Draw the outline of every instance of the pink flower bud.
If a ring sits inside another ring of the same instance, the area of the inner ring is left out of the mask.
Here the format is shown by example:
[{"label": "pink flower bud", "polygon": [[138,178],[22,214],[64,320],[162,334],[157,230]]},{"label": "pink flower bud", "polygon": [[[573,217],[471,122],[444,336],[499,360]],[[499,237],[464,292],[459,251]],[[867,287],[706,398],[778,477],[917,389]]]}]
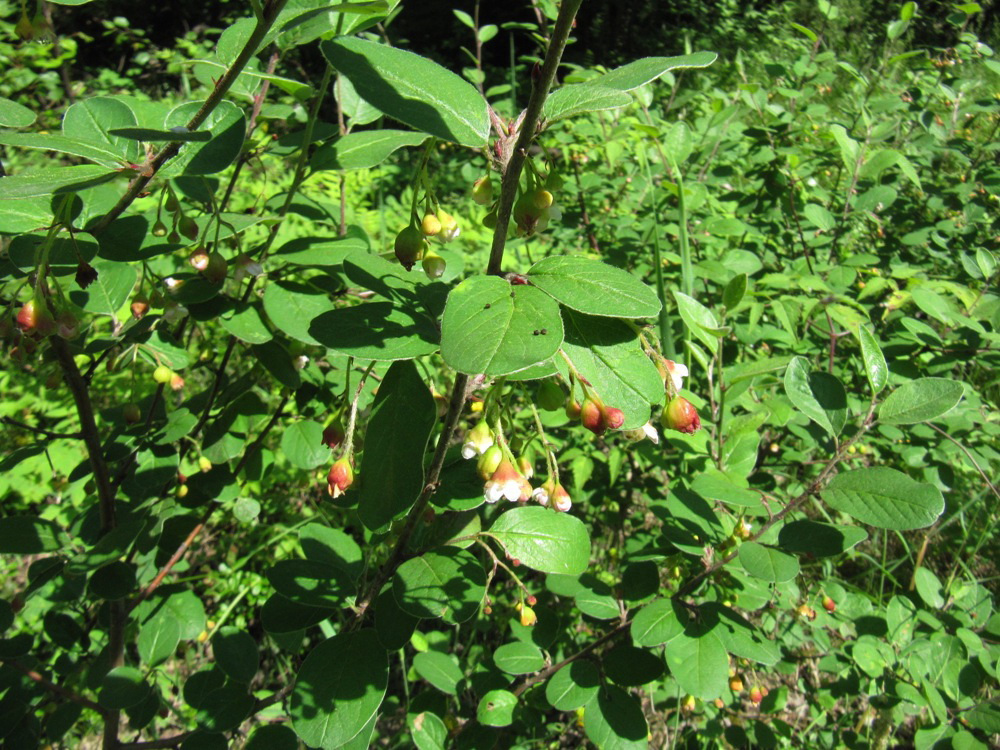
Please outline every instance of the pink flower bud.
[{"label": "pink flower bud", "polygon": [[606,429],[602,405],[589,398],[584,401],[581,409],[580,416],[583,426],[592,432],[596,435],[600,435],[604,433]]},{"label": "pink flower bud", "polygon": [[605,407],[603,417],[604,415],[604,425],[610,429],[617,429],[621,427],[624,422],[624,415],[621,410],[613,407]]},{"label": "pink flower bud", "polygon": [[676,396],[665,407],[661,416],[661,424],[666,429],[670,429],[689,434],[696,432],[702,426],[696,409],[689,401],[682,397]]}]

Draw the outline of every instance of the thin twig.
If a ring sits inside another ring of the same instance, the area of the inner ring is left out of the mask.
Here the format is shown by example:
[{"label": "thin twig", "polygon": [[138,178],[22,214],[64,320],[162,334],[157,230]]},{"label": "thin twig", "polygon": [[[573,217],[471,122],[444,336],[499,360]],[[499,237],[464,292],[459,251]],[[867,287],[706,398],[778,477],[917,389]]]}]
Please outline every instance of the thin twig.
[{"label": "thin twig", "polygon": [[60,433],[29,425],[9,417],[1,417],[0,424],[5,424],[16,427],[53,439],[78,439],[82,438],[82,433],[78,432],[68,433]]},{"label": "thin twig", "polygon": [[36,671],[29,668],[17,661],[5,659],[4,663],[10,666],[39,685],[56,694],[90,709],[104,716],[108,713],[107,709],[95,702],[82,696],[70,689],[53,682]]}]

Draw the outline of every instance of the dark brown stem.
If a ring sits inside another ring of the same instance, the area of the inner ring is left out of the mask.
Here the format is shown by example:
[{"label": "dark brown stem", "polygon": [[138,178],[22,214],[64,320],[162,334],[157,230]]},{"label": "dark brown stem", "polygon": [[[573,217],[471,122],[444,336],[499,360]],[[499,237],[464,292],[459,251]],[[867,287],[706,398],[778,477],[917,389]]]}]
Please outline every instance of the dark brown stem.
[{"label": "dark brown stem", "polygon": [[546,56],[520,125],[517,139],[508,162],[504,167],[496,228],[494,233],[487,273],[493,275],[500,275],[508,227],[521,173],[530,144],[534,138],[541,119],[542,108],[554,81],[560,60],[572,27],[573,19],[583,0],[564,0],[560,8]]},{"label": "dark brown stem", "polygon": [[[187,130],[196,130],[219,104],[253,55],[288,0],[275,0],[265,4],[262,15],[246,43],[236,59],[217,82],[212,92],[199,110],[187,124]],[[171,142],[161,149],[145,167],[144,172],[135,178],[127,191],[113,208],[92,227],[88,231],[96,236],[102,232],[129,207],[143,191],[158,171],[165,163],[176,155],[183,144],[179,142]]]},{"label": "dark brown stem", "polygon": [[71,439],[79,439],[83,436],[80,432],[68,433],[60,433],[29,425],[9,417],[1,417],[0,424],[5,424],[29,431],[49,438],[56,439],[62,438]]},{"label": "dark brown stem", "polygon": [[558,663],[546,668],[526,679],[512,691],[515,696],[520,696],[533,685],[543,682],[561,669],[586,656],[598,648],[621,635],[630,627],[632,621],[624,621],[600,638]]},{"label": "dark brown stem", "polygon": [[38,672],[27,667],[15,660],[5,660],[4,663],[9,665],[22,674],[41,686],[53,693],[90,709],[103,716],[107,715],[108,710],[93,701],[86,698],[69,689],[51,681]]}]

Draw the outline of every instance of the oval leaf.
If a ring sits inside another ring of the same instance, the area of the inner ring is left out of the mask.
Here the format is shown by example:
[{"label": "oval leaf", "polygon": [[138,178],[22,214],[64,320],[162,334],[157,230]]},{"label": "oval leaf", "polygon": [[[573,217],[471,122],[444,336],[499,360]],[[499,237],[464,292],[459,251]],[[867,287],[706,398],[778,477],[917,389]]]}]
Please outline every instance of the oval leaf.
[{"label": "oval leaf", "polygon": [[739,548],[739,558],[745,569],[753,576],[774,583],[779,583],[792,580],[799,574],[799,562],[793,557],[756,542],[746,541]]},{"label": "oval leaf", "polygon": [[496,689],[486,693],[480,701],[477,711],[477,718],[480,723],[486,726],[494,726],[501,727],[510,725],[513,720],[513,712],[517,702],[517,697],[508,690]]},{"label": "oval leaf", "polygon": [[490,128],[486,102],[473,86],[458,76],[435,63],[414,53],[357,38],[341,37],[321,43],[321,50],[329,62],[354,85],[355,89],[370,103],[387,115],[416,129],[443,139],[474,148],[485,147]]},{"label": "oval leaf", "polygon": [[365,449],[361,461],[359,515],[369,529],[375,530],[390,522],[395,516],[408,510],[424,488],[423,456],[437,417],[437,409],[431,394],[412,361],[399,361],[390,366],[376,394],[366,434]]},{"label": "oval leaf", "polygon": [[836,476],[821,493],[822,499],[833,508],[877,528],[896,530],[911,530],[931,526],[944,510],[944,500],[940,491],[932,485],[921,483],[896,470],[885,467],[873,467],[844,472]]},{"label": "oval leaf", "polygon": [[610,685],[599,691],[586,707],[584,717],[584,730],[588,738],[601,750],[639,750],[647,747],[648,728],[642,708],[637,699],[617,686]]},{"label": "oval leaf", "polygon": [[563,341],[563,324],[558,305],[552,298],[529,286],[513,286],[497,276],[476,276],[466,280],[453,289],[449,295],[442,320],[441,351],[445,362],[458,371],[473,374],[503,375],[522,370],[546,360],[554,355]]},{"label": "oval leaf", "polygon": [[504,513],[494,522],[489,533],[503,545],[508,555],[530,568],[547,573],[578,575],[587,569],[590,555],[590,539],[585,525],[576,517],[539,506],[527,506],[512,509]]},{"label": "oval leaf", "polygon": [[874,394],[878,394],[887,385],[889,372],[885,358],[877,339],[868,326],[860,325],[857,329],[866,375],[872,388]]},{"label": "oval leaf", "polygon": [[527,275],[532,284],[553,297],[564,305],[580,312],[592,315],[630,318],[655,317],[662,307],[655,291],[629,272],[594,259],[564,256],[550,256],[533,265]]},{"label": "oval leaf", "polygon": [[540,649],[535,645],[520,641],[512,642],[505,644],[496,649],[493,655],[494,662],[498,668],[510,674],[519,675],[533,673],[545,666],[545,659]]},{"label": "oval leaf", "polygon": [[695,299],[675,290],[674,296],[678,306],[678,311],[686,326],[693,336],[702,342],[713,353],[718,346],[719,336],[725,329],[720,329],[714,313]]},{"label": "oval leaf", "polygon": [[588,703],[599,688],[600,682],[600,674],[594,663],[584,660],[577,660],[557,672],[551,677],[546,685],[545,692],[546,698],[551,705],[558,710],[565,711],[572,711]]},{"label": "oval leaf", "polygon": [[393,594],[401,609],[413,616],[426,619],[441,618],[453,623],[463,622],[474,616],[486,593],[486,574],[478,560],[469,551],[447,547],[438,552],[431,552],[405,562],[397,571],[393,580]]},{"label": "oval leaf", "polygon": [[786,394],[795,407],[825,430],[833,437],[837,437],[846,422],[846,393],[840,381],[828,373],[810,372],[809,362],[803,357],[796,357],[789,363],[784,376],[784,386]]},{"label": "oval leaf", "polygon": [[372,630],[363,630],[351,633],[341,633],[321,643],[310,652],[299,670],[291,697],[289,713],[296,733],[308,746],[332,750],[345,744],[361,732],[382,703],[388,679],[388,658]]},{"label": "oval leaf", "polygon": [[961,382],[943,378],[928,377],[911,381],[894,390],[881,405],[879,411],[879,420],[888,424],[911,424],[933,420],[945,414],[957,405],[963,396],[964,388]]},{"label": "oval leaf", "polygon": [[632,97],[625,92],[605,87],[582,83],[564,86],[551,94],[545,101],[543,116],[547,121],[552,122],[585,113],[615,109],[627,106],[632,102]]},{"label": "oval leaf", "polygon": [[717,636],[709,631],[704,631],[699,635],[693,636],[684,631],[670,641],[671,646],[665,650],[666,659],[671,672],[682,690],[705,701],[713,700],[721,695],[726,688],[728,676],[729,660],[726,650]]},{"label": "oval leaf", "polygon": [[320,147],[310,159],[310,167],[313,171],[363,169],[373,167],[379,164],[395,151],[404,147],[421,145],[427,138],[426,134],[398,130],[386,129],[381,130],[350,133]]},{"label": "oval leaf", "polygon": [[713,52],[702,51],[686,55],[671,57],[651,57],[639,59],[610,71],[604,75],[588,81],[590,85],[607,87],[623,91],[630,91],[659,78],[671,70],[686,68],[702,68],[712,64],[719,56]]}]

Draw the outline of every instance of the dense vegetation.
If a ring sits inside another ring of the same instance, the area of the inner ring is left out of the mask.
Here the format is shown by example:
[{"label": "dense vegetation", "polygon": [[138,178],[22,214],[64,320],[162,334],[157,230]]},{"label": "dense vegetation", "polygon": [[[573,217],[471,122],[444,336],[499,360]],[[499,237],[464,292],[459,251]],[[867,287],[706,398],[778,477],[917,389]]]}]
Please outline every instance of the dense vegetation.
[{"label": "dense vegetation", "polygon": [[[0,1],[0,419],[0,742],[8,748],[585,747],[989,748],[1000,740],[998,580],[1000,341],[1000,62],[993,50],[998,21],[975,3],[619,3],[573,0],[497,5],[296,0],[153,3]],[[686,23],[659,37],[665,12]]]}]

